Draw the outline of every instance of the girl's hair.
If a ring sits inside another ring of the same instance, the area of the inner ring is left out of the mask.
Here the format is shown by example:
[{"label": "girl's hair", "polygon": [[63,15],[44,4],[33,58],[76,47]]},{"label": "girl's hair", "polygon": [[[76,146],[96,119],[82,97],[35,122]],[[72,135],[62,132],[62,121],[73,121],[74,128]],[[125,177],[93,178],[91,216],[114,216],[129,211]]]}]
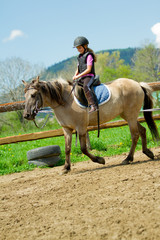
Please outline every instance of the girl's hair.
[{"label": "girl's hair", "polygon": [[94,62],[98,61],[97,60],[97,57],[93,50],[87,47],[87,51],[92,53],[94,56]]}]

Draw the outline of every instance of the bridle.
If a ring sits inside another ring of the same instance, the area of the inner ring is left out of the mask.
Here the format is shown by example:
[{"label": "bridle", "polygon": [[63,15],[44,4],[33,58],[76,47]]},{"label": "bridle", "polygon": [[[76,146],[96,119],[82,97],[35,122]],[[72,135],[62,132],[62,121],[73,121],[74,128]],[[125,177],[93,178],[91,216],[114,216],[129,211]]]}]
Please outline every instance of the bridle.
[{"label": "bridle", "polygon": [[[48,116],[46,120],[42,125],[41,127],[38,126],[35,120],[35,118],[33,121],[35,125],[37,128],[41,128],[41,129],[45,126],[49,119],[52,113],[51,111],[49,114],[48,112]],[[35,108],[34,113],[36,117],[37,113],[41,111],[42,112],[44,111],[40,109],[42,108],[38,108],[39,100],[37,100],[35,106],[36,104]],[[26,91],[34,89],[37,90],[37,89],[33,87],[29,87]],[[43,100],[41,94],[38,92],[41,99],[42,105],[43,107]]]},{"label": "bridle", "polygon": [[[42,109],[38,108],[39,100],[37,100],[35,106],[36,104],[34,112],[36,114]],[[39,91],[37,89],[33,87],[29,87],[26,91],[27,92],[29,90],[34,90],[32,89]],[[38,91],[38,93],[41,99],[42,107],[43,105],[43,100],[41,95]]]},{"label": "bridle", "polygon": [[[48,112],[48,116],[46,120],[42,125],[41,127],[38,126],[35,120],[35,118],[33,121],[35,125],[37,128],[41,128],[41,129],[45,126],[48,121],[50,117],[53,112],[52,110],[49,114]],[[42,112],[40,113],[45,112],[47,111],[45,111],[40,108],[38,108],[39,100],[37,100],[35,106],[36,104],[34,112],[35,116],[36,116],[38,112]],[[29,87],[26,89],[26,93],[28,90],[32,90],[33,89],[38,91],[39,90],[34,87]],[[39,95],[41,99],[42,107],[43,105],[43,100],[40,92],[38,92]],[[58,105],[53,108],[52,106],[53,110],[57,108],[62,105],[64,104],[56,104]]]}]

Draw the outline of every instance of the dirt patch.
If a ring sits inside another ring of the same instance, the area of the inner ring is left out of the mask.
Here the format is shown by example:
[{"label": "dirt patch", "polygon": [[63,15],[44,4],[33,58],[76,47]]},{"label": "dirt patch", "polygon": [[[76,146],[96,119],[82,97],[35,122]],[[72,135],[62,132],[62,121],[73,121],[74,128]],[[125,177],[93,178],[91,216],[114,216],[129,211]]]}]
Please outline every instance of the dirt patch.
[{"label": "dirt patch", "polygon": [[160,234],[160,148],[154,148],[153,151],[156,157],[154,161],[149,159],[139,151],[135,155],[135,160],[133,164],[125,166],[119,164],[125,157],[124,155],[111,157],[106,157],[106,165],[104,166],[93,163],[90,161],[79,163],[72,165],[72,170],[69,174],[61,176],[62,167],[47,169],[35,169],[34,171],[14,174],[0,177],[0,226],[1,240],[36,240],[52,240],[65,239],[78,240],[82,239],[87,240],[116,239],[131,240],[152,240],[160,240]]}]

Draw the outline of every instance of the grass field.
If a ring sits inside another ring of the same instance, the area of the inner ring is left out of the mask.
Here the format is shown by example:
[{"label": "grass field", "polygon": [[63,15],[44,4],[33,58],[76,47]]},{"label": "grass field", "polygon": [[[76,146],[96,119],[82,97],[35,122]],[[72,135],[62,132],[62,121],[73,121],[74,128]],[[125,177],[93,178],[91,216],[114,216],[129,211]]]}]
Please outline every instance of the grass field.
[{"label": "grass field", "polygon": [[[59,145],[61,149],[61,159],[58,165],[63,165],[65,160],[65,148],[64,137],[58,137],[32,141],[18,143],[5,145],[0,145],[0,175],[23,171],[31,170],[35,168],[35,166],[29,166],[27,158],[27,151],[39,147],[51,145]],[[123,126],[125,127],[121,127],[101,130],[100,134],[100,138],[97,138],[97,131],[93,131],[89,133],[90,137],[91,144],[92,150],[91,152],[96,155],[103,156],[112,156],[123,153],[129,151],[131,144],[131,139],[129,130],[128,126]],[[88,157],[81,153],[79,142],[77,147],[75,147],[75,135],[73,135],[71,157],[71,163],[88,160]],[[147,137],[148,147],[151,148],[156,146],[159,144],[154,142],[148,128],[144,122],[143,124],[147,129]],[[141,140],[139,139],[136,150],[141,150]],[[156,121],[157,126],[160,133],[160,121]],[[5,136],[4,132],[0,137],[8,136],[9,134],[7,131]],[[26,132],[32,132],[36,130],[31,129]],[[43,130],[48,130],[52,128],[47,127]],[[10,131],[10,136],[15,134],[11,133]],[[57,128],[60,126],[56,125],[55,127]],[[23,133],[18,132],[19,135]],[[40,131],[38,129],[35,131]]]}]

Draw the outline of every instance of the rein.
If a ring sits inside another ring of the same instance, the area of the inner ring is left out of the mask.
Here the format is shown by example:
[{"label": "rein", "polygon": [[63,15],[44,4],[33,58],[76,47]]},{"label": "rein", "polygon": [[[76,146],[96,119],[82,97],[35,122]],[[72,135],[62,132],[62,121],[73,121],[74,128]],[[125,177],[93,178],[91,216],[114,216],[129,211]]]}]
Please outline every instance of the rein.
[{"label": "rein", "polygon": [[33,121],[36,127],[41,129],[45,127],[47,122],[48,122],[49,119],[52,113],[51,113],[49,114],[48,115],[48,116],[46,120],[42,125],[41,127],[38,126],[35,120],[35,118]]},{"label": "rein", "polygon": [[74,80],[73,86],[69,95],[69,97],[70,97],[76,86],[77,85],[79,84],[82,88],[83,86],[84,85],[80,85],[80,81],[79,83],[80,79],[76,79],[78,80]]},{"label": "rein", "polygon": [[[41,127],[38,126],[35,120],[35,118],[33,121],[36,127],[41,129],[45,127],[52,113],[53,112],[49,113],[48,112],[48,116],[46,120],[42,125]],[[35,115],[36,114],[41,111],[42,112],[47,112],[45,111],[44,111],[38,108],[38,100],[36,103],[36,109],[34,111]],[[42,97],[41,96],[41,98],[42,98]]]}]

